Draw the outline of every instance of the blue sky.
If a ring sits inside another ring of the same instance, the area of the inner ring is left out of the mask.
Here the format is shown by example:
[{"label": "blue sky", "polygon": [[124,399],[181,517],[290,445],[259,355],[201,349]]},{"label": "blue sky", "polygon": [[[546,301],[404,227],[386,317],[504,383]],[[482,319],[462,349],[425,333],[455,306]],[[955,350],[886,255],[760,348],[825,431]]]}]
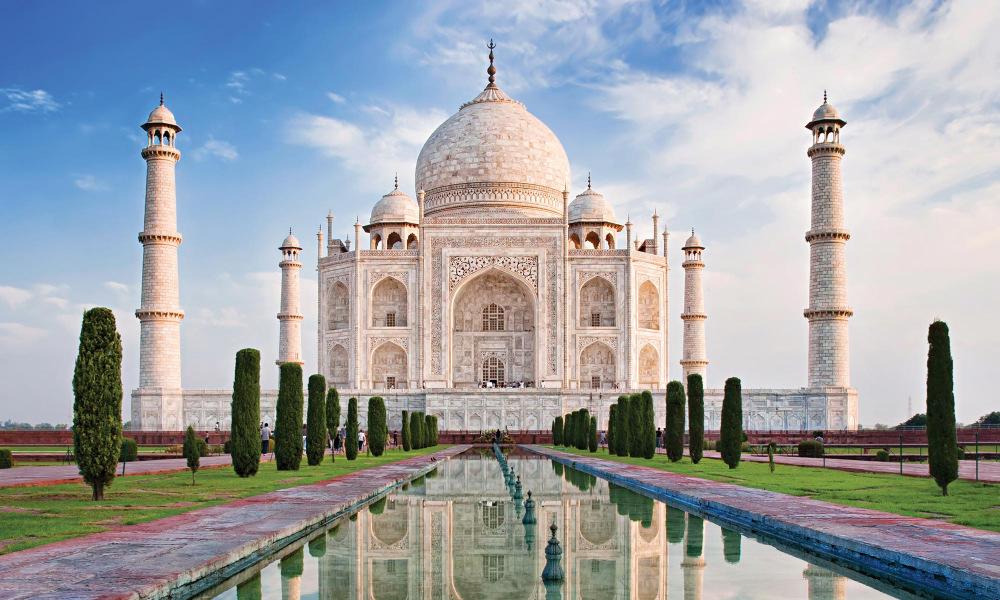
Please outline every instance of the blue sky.
[{"label": "blue sky", "polygon": [[[654,207],[664,216],[672,235],[672,362],[679,358],[682,275],[678,259],[683,232],[694,225],[706,244],[709,385],[740,375],[746,387],[797,387],[805,382],[807,249],[809,174],[806,122],[826,89],[846,120],[844,178],[848,225],[854,236],[848,247],[853,383],[861,392],[863,425],[904,419],[908,398],[922,406],[927,323],[947,319],[953,332],[959,420],[967,421],[996,408],[990,381],[1000,323],[992,308],[1000,298],[1000,93],[994,79],[1000,68],[1000,7],[985,2],[652,2],[643,0],[483,2],[455,1],[432,3],[297,3],[177,2],[155,10],[137,3],[21,3],[4,5],[0,30],[0,275],[0,419],[67,421],[72,413],[70,384],[81,311],[97,304],[115,308],[125,346],[124,384],[130,390],[137,381],[138,293],[144,178],[140,124],[163,93],[182,126],[178,187],[185,386],[230,386],[233,352],[244,346],[260,347],[267,365],[276,354],[278,245],[289,225],[305,242],[307,267],[315,257],[314,232],[332,208],[340,237],[391,187],[394,171],[411,194],[415,158],[428,134],[485,84],[485,41],[495,38],[499,84],[557,132],[570,157],[576,193],[592,170],[596,187],[646,235]],[[315,279],[309,266],[303,284],[307,368],[314,356]],[[276,374],[265,368],[264,385],[275,386]]]}]

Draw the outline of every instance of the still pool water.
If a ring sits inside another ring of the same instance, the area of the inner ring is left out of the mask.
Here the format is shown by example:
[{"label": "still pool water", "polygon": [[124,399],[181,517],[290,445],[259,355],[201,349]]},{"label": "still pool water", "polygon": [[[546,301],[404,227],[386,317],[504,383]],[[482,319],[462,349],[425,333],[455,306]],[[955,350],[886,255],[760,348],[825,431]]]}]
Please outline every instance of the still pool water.
[{"label": "still pool water", "polygon": [[[908,598],[912,596],[886,588],[880,591],[853,579],[859,575],[827,569],[782,551],[761,540],[745,536],[603,480],[543,459],[526,456],[510,457],[509,466],[520,476],[525,498],[531,490],[538,525],[523,526],[524,501],[512,499],[515,489],[505,483],[501,466],[491,454],[474,452],[442,464],[433,474],[420,479],[239,574],[200,597],[239,600],[254,598],[383,600],[398,599],[608,599],[664,600],[797,598],[819,600]],[[563,585],[544,587],[540,577],[545,564],[545,549],[552,523],[557,524],[565,579]]]}]

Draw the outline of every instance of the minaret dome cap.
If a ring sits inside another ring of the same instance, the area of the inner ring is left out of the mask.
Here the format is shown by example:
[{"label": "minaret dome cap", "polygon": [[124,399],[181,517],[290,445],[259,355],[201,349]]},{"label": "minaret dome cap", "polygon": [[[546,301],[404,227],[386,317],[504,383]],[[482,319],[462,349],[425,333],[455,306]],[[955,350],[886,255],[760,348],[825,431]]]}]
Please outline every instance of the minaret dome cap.
[{"label": "minaret dome cap", "polygon": [[164,125],[171,127],[177,131],[181,131],[181,127],[177,123],[173,114],[163,103],[162,94],[161,97],[161,102],[149,115],[147,120],[142,126],[143,129],[148,129],[153,126]]},{"label": "minaret dome cap", "polygon": [[692,233],[686,241],[682,249],[684,250],[691,249],[705,249],[701,242],[699,238],[692,228]]},{"label": "minaret dome cap", "polygon": [[810,129],[815,125],[822,122],[830,122],[837,123],[841,126],[847,125],[845,121],[841,118],[836,108],[828,102],[826,93],[824,90],[824,101],[814,112],[811,121],[805,126]]},{"label": "minaret dome cap", "polygon": [[301,245],[297,237],[292,234],[290,230],[288,235],[283,241],[279,248],[280,250],[291,249],[295,249],[302,250]]}]

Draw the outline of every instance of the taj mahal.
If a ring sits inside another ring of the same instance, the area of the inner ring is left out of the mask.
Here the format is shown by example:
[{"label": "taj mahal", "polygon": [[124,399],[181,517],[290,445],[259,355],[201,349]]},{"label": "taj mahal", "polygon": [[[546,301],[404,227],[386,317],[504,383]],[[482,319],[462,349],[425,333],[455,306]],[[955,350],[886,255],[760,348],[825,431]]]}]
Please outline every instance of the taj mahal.
[{"label": "taj mahal", "polygon": [[[390,429],[399,428],[402,410],[418,410],[437,416],[442,431],[545,430],[556,416],[585,407],[603,424],[618,395],[646,389],[654,390],[659,424],[665,419],[663,397],[671,362],[668,335],[671,326],[683,326],[683,346],[676,357],[685,376],[695,372],[705,377],[705,429],[719,429],[723,376],[710,377],[706,334],[705,245],[692,229],[675,260],[667,230],[654,211],[644,228],[622,219],[591,179],[582,191],[571,190],[569,159],[559,139],[547,126],[498,86],[491,46],[488,85],[434,131],[418,154],[413,195],[396,186],[375,203],[366,223],[354,222],[353,239],[334,238],[332,212],[316,233],[317,309],[318,364],[304,366],[305,373],[319,373],[345,397],[385,397]],[[845,228],[840,163],[845,151],[839,135],[846,123],[825,98],[808,123],[812,169],[811,220],[804,240],[810,245],[808,324],[808,381],[799,389],[744,389],[744,428],[751,430],[857,429],[859,393],[850,386],[845,246],[850,236]],[[141,153],[147,165],[144,227],[138,238],[143,247],[139,388],[132,392],[131,417],[134,430],[176,430],[230,425],[230,389],[191,389],[182,386],[180,336],[183,313],[179,301],[176,165],[181,155],[174,142],[182,128],[162,100],[143,125],[148,140]],[[304,245],[290,231],[278,248],[282,278],[277,362],[302,362],[300,278]],[[669,306],[667,273],[673,265],[684,269],[683,307]],[[261,390],[262,415],[273,420],[276,390]]]}]

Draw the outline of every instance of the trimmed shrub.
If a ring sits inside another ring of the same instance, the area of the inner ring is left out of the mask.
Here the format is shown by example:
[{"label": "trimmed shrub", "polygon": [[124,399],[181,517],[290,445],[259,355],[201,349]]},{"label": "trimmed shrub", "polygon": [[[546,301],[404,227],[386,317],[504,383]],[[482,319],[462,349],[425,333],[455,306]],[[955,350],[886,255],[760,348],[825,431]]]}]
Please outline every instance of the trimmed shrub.
[{"label": "trimmed shrub", "polygon": [[775,470],[775,466],[774,455],[775,445],[772,441],[767,447],[768,453],[769,469],[772,474]]},{"label": "trimmed shrub", "polygon": [[667,534],[668,542],[672,544],[680,543],[684,540],[686,523],[685,512],[680,509],[667,505]]},{"label": "trimmed shrub", "polygon": [[643,454],[642,426],[641,417],[642,413],[641,408],[641,395],[637,393],[629,395],[628,409],[629,448],[628,453],[630,457],[641,457]]},{"label": "trimmed shrub", "polygon": [[616,449],[616,432],[615,434],[616,420],[617,404],[610,404],[607,427],[606,440],[607,442],[609,455],[617,454]]},{"label": "trimmed shrub", "polygon": [[640,398],[641,419],[642,427],[641,431],[642,451],[642,456],[647,459],[652,459],[655,453],[656,447],[656,436],[655,413],[653,403],[653,397],[651,392],[647,390],[642,392]]},{"label": "trimmed shrub", "polygon": [[121,416],[122,394],[121,368],[122,354],[121,340],[116,328],[113,312],[107,308],[94,308],[84,312],[79,343],[79,350],[73,375],[74,413],[73,426],[74,454],[81,476],[92,487],[92,500],[103,500],[104,488],[112,484],[121,448],[122,427]]},{"label": "trimmed shrub", "polygon": [[552,428],[553,436],[553,444],[558,446],[562,444],[563,430],[563,416],[558,416],[554,419]]},{"label": "trimmed shrub", "polygon": [[369,511],[372,515],[377,516],[383,514],[387,503],[387,496],[383,496],[377,500],[370,505],[369,506]]},{"label": "trimmed shrub", "polygon": [[581,409],[578,415],[577,434],[577,448],[581,450],[587,450],[589,446],[590,416],[588,409]]},{"label": "trimmed shrub", "polygon": [[119,461],[122,462],[135,462],[138,458],[138,446],[134,439],[127,438],[123,438],[120,450]]},{"label": "trimmed shrub", "polygon": [[616,444],[616,455],[621,456],[629,456],[630,440],[631,433],[629,429],[629,396],[621,395],[618,399],[616,414],[617,421],[615,426]]},{"label": "trimmed shrub", "polygon": [[184,456],[186,459],[188,468],[191,470],[192,478],[192,485],[195,485],[195,474],[199,468],[201,455],[198,442],[205,443],[202,439],[197,437],[193,427],[189,425],[186,430],[183,451]]},{"label": "trimmed shrub", "polygon": [[222,448],[223,453],[227,455],[232,455],[232,441],[233,440],[229,439],[224,441]]},{"label": "trimmed shrub", "polygon": [[299,470],[302,453],[303,398],[302,371],[301,365],[294,363],[284,363],[279,366],[279,386],[276,413],[276,424],[274,429],[276,470]]},{"label": "trimmed shrub", "polygon": [[803,440],[798,445],[798,456],[801,457],[822,458],[824,455],[824,444],[818,440]]},{"label": "trimmed shrub", "polygon": [[439,441],[438,417],[432,415],[432,432],[431,439],[433,443],[432,445],[438,445]]},{"label": "trimmed shrub", "polygon": [[[327,425],[327,431],[328,437],[332,439],[339,431],[341,408],[338,391],[332,386],[327,392],[325,406]],[[331,453],[331,461],[335,462],[336,453]]]},{"label": "trimmed shrub", "polygon": [[325,400],[326,390],[326,380],[321,374],[314,374],[309,377],[308,384],[308,405],[306,435],[306,451],[307,461],[310,466],[315,466],[321,464],[324,458],[327,445],[327,430]]},{"label": "trimmed shrub", "polygon": [[690,514],[687,516],[687,530],[685,554],[686,557],[696,558],[701,556],[703,551],[704,520],[700,517]]},{"label": "trimmed shrub", "polygon": [[593,416],[590,417],[589,438],[589,445],[588,447],[589,451],[593,453],[597,451],[598,447],[597,418]]},{"label": "trimmed shrub", "polygon": [[8,469],[13,467],[14,465],[13,455],[11,450],[6,448],[0,448],[0,469]]},{"label": "trimmed shrub", "polygon": [[739,564],[741,556],[741,541],[742,537],[739,532],[729,529],[721,528],[723,543],[723,551],[725,562],[731,564]]},{"label": "trimmed shrub", "polygon": [[936,321],[930,325],[928,333],[927,384],[926,389],[928,454],[930,473],[942,491],[942,495],[947,496],[947,486],[958,477],[958,455],[956,431],[955,406],[953,386],[953,361],[950,349],[950,336],[947,324],[942,321]]},{"label": "trimmed shrub", "polygon": [[726,380],[725,384],[720,429],[720,437],[717,446],[724,462],[732,469],[737,467],[740,461],[742,446],[742,441],[744,433],[742,427],[742,400],[741,383],[738,378],[733,377]]},{"label": "trimmed shrub", "polygon": [[683,385],[678,381],[672,381],[668,383],[666,395],[666,408],[665,447],[669,460],[676,462],[682,458],[683,454],[684,419],[684,406],[685,402]]},{"label": "trimmed shrub", "polygon": [[199,457],[206,457],[211,455],[212,450],[207,442],[204,438],[198,437],[196,440],[196,444]]},{"label": "trimmed shrub", "polygon": [[260,572],[258,572],[250,578],[238,584],[236,590],[236,600],[263,600],[261,578]]},{"label": "trimmed shrub", "polygon": [[423,419],[421,414],[418,410],[410,413],[410,425],[411,447],[414,449],[418,449],[422,448],[422,431]]},{"label": "trimmed shrub", "polygon": [[309,541],[307,546],[308,548],[309,555],[314,558],[320,558],[325,556],[327,548],[327,537],[326,533],[321,533],[321,534]]},{"label": "trimmed shrub", "polygon": [[248,477],[257,474],[261,455],[260,426],[260,353],[257,349],[247,348],[236,352],[234,382],[231,406],[231,436],[227,453],[231,453],[234,472],[240,477]]},{"label": "trimmed shrub", "polygon": [[345,451],[347,460],[355,460],[358,453],[358,438],[359,428],[357,398],[353,397],[348,400],[348,410],[346,428]]},{"label": "trimmed shrub", "polygon": [[890,453],[883,449],[879,449],[876,454],[877,460],[881,462],[888,462],[890,458]]},{"label": "trimmed shrub", "polygon": [[703,379],[700,374],[689,374],[688,379],[688,411],[689,453],[692,463],[698,464],[703,456],[704,444],[704,394]]},{"label": "trimmed shrub", "polygon": [[388,435],[386,412],[384,401],[382,397],[375,396],[369,398],[368,407],[368,429],[367,442],[369,446],[371,454],[376,457],[381,456],[384,452]]},{"label": "trimmed shrub", "polygon": [[430,447],[436,444],[433,439],[433,416],[422,413],[424,419],[422,433],[423,437],[424,447]]},{"label": "trimmed shrub", "polygon": [[403,450],[409,452],[412,448],[412,444],[409,417],[409,412],[405,410],[402,413],[402,418],[401,433]]}]

